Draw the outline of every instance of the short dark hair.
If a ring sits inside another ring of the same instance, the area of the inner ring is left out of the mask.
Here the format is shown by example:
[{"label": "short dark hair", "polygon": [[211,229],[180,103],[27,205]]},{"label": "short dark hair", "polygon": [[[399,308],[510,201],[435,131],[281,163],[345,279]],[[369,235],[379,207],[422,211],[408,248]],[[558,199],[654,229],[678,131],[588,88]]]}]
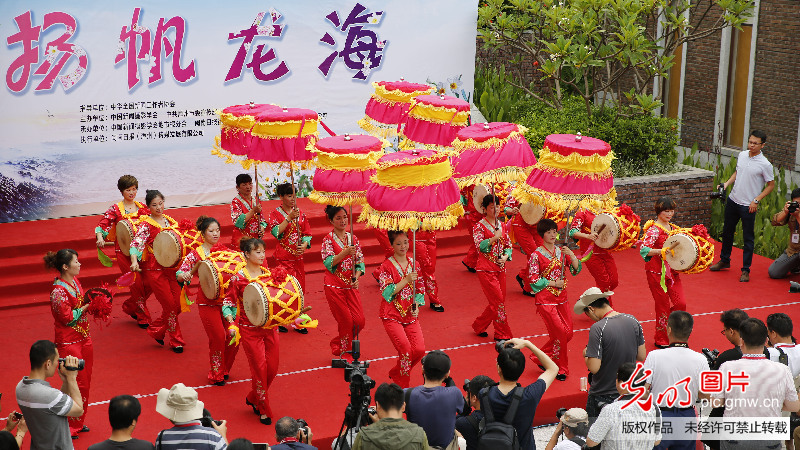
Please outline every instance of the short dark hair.
[{"label": "short dark hair", "polygon": [[758,138],[760,139],[762,144],[765,144],[767,141],[767,136],[765,132],[755,129],[753,130],[752,130],[749,136],[753,136]]},{"label": "short dark hair", "polygon": [[794,199],[800,197],[800,188],[795,188],[791,193],[791,199]]},{"label": "short dark hair", "polygon": [[298,422],[293,418],[288,416],[284,416],[276,421],[275,426],[276,440],[280,441],[288,437],[295,437],[300,429]]},{"label": "short dark hair", "polygon": [[14,435],[4,429],[0,431],[0,449],[18,450],[19,448],[16,440]]},{"label": "short dark hair", "polygon": [[557,223],[551,219],[543,218],[537,223],[536,228],[538,234],[542,237],[544,237],[544,234],[553,229],[557,230],[558,228]]},{"label": "short dark hair", "polygon": [[485,208],[490,204],[493,203],[497,205],[499,205],[499,198],[496,196],[489,194],[484,196],[481,202],[482,207]]},{"label": "short dark hair", "polygon": [[[632,362],[625,362],[618,368],[617,375],[617,380],[621,382],[626,382],[630,380],[636,370],[637,365]],[[636,388],[645,386],[646,379],[643,372],[644,371],[640,371],[636,379],[631,383],[631,387],[635,387]]]},{"label": "short dark hair", "polygon": [[470,380],[467,387],[468,389],[468,393],[476,397],[479,396],[480,391],[485,387],[492,385],[496,382],[486,375],[477,375]]},{"label": "short dark hair", "polygon": [[141,413],[141,405],[138,399],[130,395],[120,395],[113,397],[110,401],[108,411],[109,421],[113,431],[127,428],[131,426],[134,420],[138,420]]},{"label": "short dark hair", "polygon": [[291,183],[283,183],[276,186],[276,193],[278,197],[282,197],[288,195],[294,194],[296,191]]},{"label": "short dark hair", "polygon": [[163,194],[158,190],[146,190],[146,195],[145,199],[146,201],[146,205],[149,207],[152,201],[159,197],[163,200],[165,200],[165,198]]},{"label": "short dark hair", "polygon": [[423,375],[427,381],[443,380],[449,372],[451,367],[451,361],[449,355],[440,350],[432,350],[423,357],[421,362],[422,364]]},{"label": "short dark hair", "polygon": [[676,310],[671,313],[668,318],[668,326],[672,329],[672,333],[675,338],[682,340],[688,340],[693,329],[693,319],[692,315],[685,311]]},{"label": "short dark hair", "polygon": [[759,347],[764,345],[768,337],[767,328],[765,324],[760,319],[754,318],[748,318],[741,323],[739,332],[745,346],[749,348]]},{"label": "short dark hair", "polygon": [[772,313],[767,318],[766,324],[768,329],[777,333],[781,337],[791,337],[793,330],[793,324],[791,319],[786,313]]},{"label": "short dark hair", "polygon": [[238,187],[242,184],[248,183],[252,183],[252,179],[251,175],[247,173],[243,173],[236,176],[235,183],[236,181],[236,187]]},{"label": "short dark hair", "polygon": [[408,234],[404,231],[400,230],[397,231],[393,230],[389,230],[387,233],[388,241],[389,239],[390,244],[393,244],[396,238],[401,235],[406,235]]},{"label": "short dark hair", "polygon": [[654,207],[656,215],[659,215],[661,212],[676,209],[677,205],[675,201],[669,197],[665,196],[659,198],[655,203]]},{"label": "short dark hair", "polygon": [[254,450],[255,448],[252,442],[245,438],[238,438],[228,443],[227,449],[232,450]]},{"label": "short dark hair", "polygon": [[608,297],[601,297],[588,304],[586,308],[591,307],[599,309],[604,307],[605,306],[610,306],[610,301],[609,303]]},{"label": "short dark hair", "polygon": [[402,410],[404,402],[404,391],[400,386],[394,383],[387,383],[383,382],[376,390],[374,395],[376,403],[380,405],[383,410]]},{"label": "short dark hair", "polygon": [[725,311],[721,313],[720,319],[723,324],[725,328],[734,330],[739,331],[740,324],[749,317],[746,312],[738,308]]},{"label": "short dark hair", "polygon": [[508,381],[517,381],[525,370],[525,358],[523,354],[519,349],[511,348],[502,348],[499,352],[497,358],[497,363],[504,379]]},{"label": "short dark hair", "polygon": [[39,340],[32,345],[29,352],[30,365],[32,370],[41,368],[48,361],[52,360],[57,354],[57,350],[55,345],[52,341],[46,340]]},{"label": "short dark hair", "polygon": [[118,180],[117,186],[119,191],[123,192],[131,187],[136,187],[138,190],[138,180],[134,176],[130,175],[122,175]]}]

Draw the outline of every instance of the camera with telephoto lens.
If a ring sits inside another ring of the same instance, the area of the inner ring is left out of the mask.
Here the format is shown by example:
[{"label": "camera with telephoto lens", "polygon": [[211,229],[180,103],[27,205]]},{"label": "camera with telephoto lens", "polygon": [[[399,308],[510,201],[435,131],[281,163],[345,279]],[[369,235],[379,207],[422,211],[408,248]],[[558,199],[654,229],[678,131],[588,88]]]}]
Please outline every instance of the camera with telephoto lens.
[{"label": "camera with telephoto lens", "polygon": [[717,191],[710,194],[710,199],[714,200],[715,199],[725,200],[726,198],[725,188],[723,184],[719,184],[717,187]]},{"label": "camera with telephoto lens", "polygon": [[703,348],[702,351],[703,355],[705,356],[708,361],[709,366],[711,367],[715,365],[715,362],[720,353],[717,349],[711,350],[707,348]]},{"label": "camera with telephoto lens", "polygon": [[309,434],[309,430],[307,422],[303,419],[299,418],[295,420],[298,424],[299,428],[303,431],[303,435],[304,437],[301,442],[307,444],[308,444]]},{"label": "camera with telephoto lens", "polygon": [[222,426],[222,421],[214,420],[209,410],[203,408],[203,415],[200,420],[203,427],[210,428],[214,428],[212,423],[218,426]]},{"label": "camera with telephoto lens", "polygon": [[[67,370],[69,370],[73,371],[77,370],[79,371],[84,369],[85,367],[85,360],[83,359],[78,359],[78,364],[77,368],[71,367],[67,367],[65,366]],[[59,365],[63,364],[65,365],[66,358],[60,358],[58,359]]]},{"label": "camera with telephoto lens", "polygon": [[569,409],[565,408],[561,407],[563,408],[559,408],[556,412],[557,419],[560,421],[562,417],[568,410]]},{"label": "camera with telephoto lens", "polygon": [[788,213],[790,214],[794,214],[800,207],[800,202],[795,201],[791,201],[788,206]]}]

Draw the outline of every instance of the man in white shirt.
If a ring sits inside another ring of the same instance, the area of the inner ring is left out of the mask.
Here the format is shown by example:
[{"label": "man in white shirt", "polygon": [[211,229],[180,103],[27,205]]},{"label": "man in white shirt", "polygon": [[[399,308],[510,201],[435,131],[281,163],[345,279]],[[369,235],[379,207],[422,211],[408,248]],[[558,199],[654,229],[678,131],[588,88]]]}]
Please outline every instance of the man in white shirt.
[{"label": "man in white shirt", "polygon": [[[701,354],[688,348],[688,340],[693,328],[693,317],[685,311],[675,311],[670,314],[667,324],[668,348],[653,351],[648,354],[644,364],[645,371],[650,370],[652,374],[647,380],[647,387],[654,396],[654,400],[658,405],[664,418],[676,417],[683,418],[696,418],[694,405],[698,398],[708,398],[708,395],[699,392],[700,372],[709,370],[707,359]],[[681,449],[692,450],[696,448],[696,441],[671,439],[670,433],[664,433],[663,439],[656,449]],[[684,387],[683,380],[688,378],[688,383]],[[660,402],[658,399],[661,394],[665,394]]]},{"label": "man in white shirt", "polygon": [[[725,406],[724,418],[736,417],[780,418],[782,410],[796,412],[800,407],[800,403],[788,366],[768,360],[764,354],[764,344],[767,340],[767,327],[760,319],[748,318],[740,326],[742,359],[725,362],[720,368],[722,378],[728,385],[720,392],[712,394],[714,407]],[[721,449],[768,448],[777,448],[781,445],[778,440],[764,441],[741,441],[721,440]],[[745,381],[738,376],[743,372],[748,377]],[[747,386],[732,385],[730,379]]]},{"label": "man in white shirt", "polygon": [[[783,313],[773,313],[768,316],[766,322],[768,333],[769,341],[772,347],[767,348],[770,360],[788,365],[794,379],[796,390],[800,385],[800,347],[795,344],[792,339],[793,324],[791,318],[787,315]],[[786,440],[786,446],[787,450],[793,450],[795,447],[791,440]],[[790,413],[783,411],[783,417],[790,417]],[[799,427],[795,426],[790,431],[791,434]]]},{"label": "man in white shirt", "polygon": [[772,165],[762,153],[767,137],[763,131],[753,130],[750,134],[748,142],[748,152],[742,151],[738,157],[736,170],[732,175],[722,186],[726,189],[729,185],[734,184],[726,203],[723,230],[722,248],[719,261],[710,267],[711,272],[730,268],[730,258],[735,230],[738,223],[741,219],[744,239],[742,272],[740,278],[740,282],[748,282],[754,246],[754,232],[755,218],[759,202],[774,189],[774,177]]}]

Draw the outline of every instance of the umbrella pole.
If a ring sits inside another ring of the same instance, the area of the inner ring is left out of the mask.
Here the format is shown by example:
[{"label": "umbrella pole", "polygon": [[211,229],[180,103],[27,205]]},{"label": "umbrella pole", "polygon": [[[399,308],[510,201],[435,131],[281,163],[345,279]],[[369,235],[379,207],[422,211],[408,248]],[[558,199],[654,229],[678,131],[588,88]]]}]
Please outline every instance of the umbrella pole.
[{"label": "umbrella pole", "polygon": [[[348,242],[351,247],[353,244],[353,230],[352,209],[352,204],[351,202],[348,206],[349,208],[348,219],[350,226],[350,235],[348,239],[349,242]],[[356,270],[355,263],[355,255],[354,257],[353,271],[352,275],[354,279],[355,277]]]},{"label": "umbrella pole", "polygon": [[[412,272],[414,271],[416,262],[416,239],[417,235],[418,227],[414,229],[413,246],[413,251]],[[414,298],[416,294],[416,280],[415,280],[413,281],[412,282],[412,303],[414,300]]]},{"label": "umbrella pole", "polygon": [[[258,173],[257,171],[258,165],[257,161],[254,166],[255,166],[255,194],[254,205],[256,204],[260,204],[260,202],[258,190],[259,185],[258,180]],[[261,214],[260,212],[256,214],[259,216],[259,221],[260,223]]]}]

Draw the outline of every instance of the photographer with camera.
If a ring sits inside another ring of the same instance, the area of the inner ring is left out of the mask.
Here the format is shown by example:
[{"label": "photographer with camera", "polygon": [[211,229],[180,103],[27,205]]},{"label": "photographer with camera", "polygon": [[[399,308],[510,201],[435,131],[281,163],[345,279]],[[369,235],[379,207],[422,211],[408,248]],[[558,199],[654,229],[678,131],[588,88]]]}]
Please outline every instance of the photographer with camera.
[{"label": "photographer with camera", "polygon": [[800,269],[800,188],[792,190],[791,197],[791,201],[786,202],[783,209],[772,217],[771,222],[772,226],[788,226],[790,231],[790,237],[788,246],[780,256],[769,266],[768,271],[769,277],[775,279],[779,279],[787,277],[790,272]]},{"label": "photographer with camera", "polygon": [[[182,383],[177,383],[169,389],[163,388],[159,390],[157,397],[156,411],[171,421],[173,428],[162,430],[158,435],[155,442],[156,448],[174,448],[204,450],[222,450],[227,448],[227,421],[214,421],[208,414],[204,414],[204,403],[198,400],[198,394],[194,389],[186,386]],[[208,425],[212,427],[204,426],[203,421]]]},{"label": "photographer with camera", "polygon": [[[589,429],[588,413],[581,408],[572,408],[568,410],[562,408],[556,412],[559,422],[550,440],[544,450],[579,450],[583,449],[586,443],[586,439]],[[563,432],[565,439],[560,442],[557,441]]]},{"label": "photographer with camera", "polygon": [[[31,369],[29,376],[23,377],[16,387],[16,399],[21,412],[25,418],[31,437],[31,450],[69,449],[73,448],[67,417],[80,417],[84,411],[84,405],[77,382],[79,359],[70,355],[60,360],[56,344],[48,340],[39,340],[32,345],[29,354]],[[62,381],[61,391],[51,387],[47,379],[53,376],[57,371]]]},{"label": "photographer with camera", "polygon": [[278,444],[270,447],[271,450],[290,450],[303,449],[307,450],[318,449],[311,444],[313,434],[304,419],[296,419],[286,416],[279,419],[275,424],[276,440]]},{"label": "photographer with camera", "polygon": [[484,416],[480,408],[480,391],[484,388],[496,384],[490,377],[483,375],[479,375],[470,380],[466,380],[465,384],[463,388],[466,393],[466,401],[473,410],[469,415],[458,417],[455,425],[456,429],[462,436],[466,442],[466,450],[477,450],[478,438],[480,429],[479,425]]},{"label": "photographer with camera", "polygon": [[402,415],[405,408],[404,399],[404,391],[396,384],[383,383],[375,390],[376,413],[371,415],[372,424],[361,429],[356,436],[352,446],[352,450],[388,450],[392,449],[415,450],[429,450],[428,440],[424,430],[420,427],[404,419]]},{"label": "photographer with camera", "polygon": [[108,414],[109,420],[112,430],[111,434],[108,440],[90,446],[88,450],[154,450],[154,446],[151,442],[138,439],[132,437],[133,432],[136,428],[141,411],[141,405],[138,399],[130,395],[120,395],[112,398],[109,403]]},{"label": "photographer with camera", "polygon": [[722,247],[719,261],[710,267],[711,272],[730,268],[730,259],[736,226],[741,219],[744,243],[743,248],[743,265],[741,271],[740,282],[748,282],[754,247],[754,230],[756,214],[759,202],[773,190],[775,184],[772,165],[762,153],[767,137],[763,131],[753,130],[750,134],[748,141],[748,150],[740,152],[737,161],[736,169],[730,178],[722,184],[723,190],[733,183],[733,187],[725,205]]}]

